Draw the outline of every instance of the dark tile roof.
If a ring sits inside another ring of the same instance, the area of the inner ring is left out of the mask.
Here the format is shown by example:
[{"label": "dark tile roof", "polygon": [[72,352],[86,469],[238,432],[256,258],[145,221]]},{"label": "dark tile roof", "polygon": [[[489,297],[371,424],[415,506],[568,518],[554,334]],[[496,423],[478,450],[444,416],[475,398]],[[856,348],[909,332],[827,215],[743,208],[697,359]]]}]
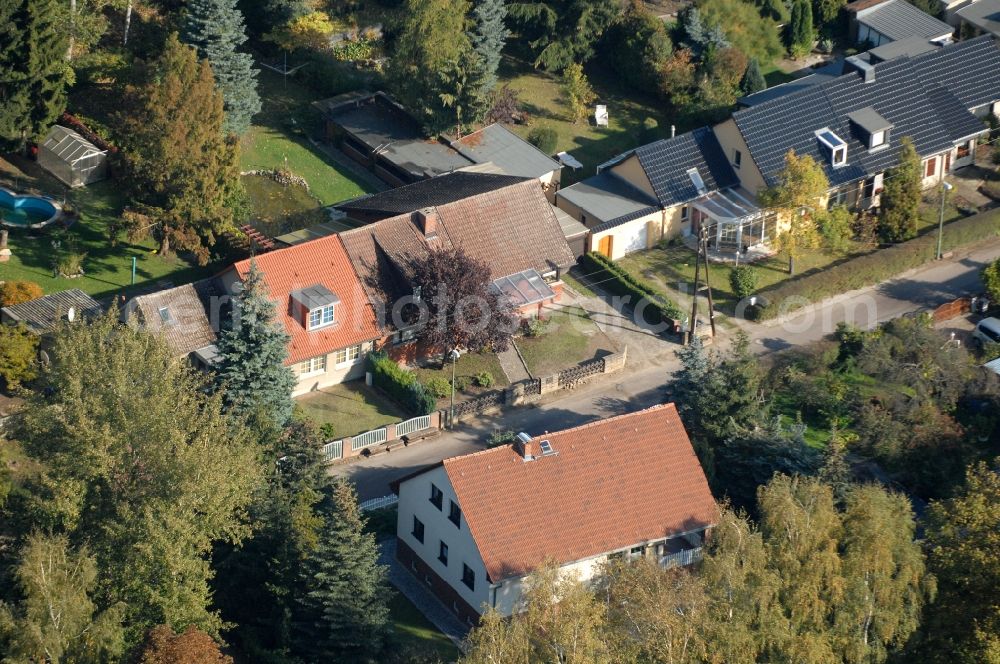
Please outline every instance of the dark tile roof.
[{"label": "dark tile roof", "polygon": [[478,164],[492,163],[500,172],[509,175],[537,178],[561,169],[561,164],[551,158],[523,139],[499,124],[492,124],[452,142],[451,146],[465,157]]},{"label": "dark tile roof", "polygon": [[944,87],[934,86],[927,90],[928,98],[935,108],[937,116],[947,130],[952,140],[956,141],[982,133],[986,128],[983,122],[968,112],[951,92]]},{"label": "dark tile roof", "polygon": [[2,308],[4,322],[24,323],[29,329],[37,334],[42,334],[50,330],[61,320],[66,320],[70,309],[74,311],[74,320],[91,318],[103,314],[103,307],[89,295],[79,289],[69,289],[29,301]]},{"label": "dark tile roof", "polygon": [[957,11],[957,15],[966,21],[974,25],[984,31],[1000,36],[1000,0],[976,0],[974,2]]},{"label": "dark tile roof", "polygon": [[[912,58],[901,58],[874,65],[875,81],[866,84],[858,73],[846,74],[837,78],[734,113],[733,117],[758,166],[769,183],[783,165],[785,155],[791,148],[799,154],[809,154],[824,166],[831,185],[836,186],[884,171],[896,162],[900,137],[911,136],[920,155],[939,153],[948,148],[955,140],[949,125],[971,127],[972,121],[967,109],[1000,98],[1000,52],[991,40],[975,39]],[[847,114],[870,107],[893,125],[889,148],[870,152],[853,132]],[[827,127],[848,143],[848,165],[833,169],[815,137],[815,131]],[[930,92],[936,88],[946,88],[963,106],[964,115],[939,92]]]},{"label": "dark tile roof", "polygon": [[499,174],[465,172],[457,171],[382,192],[373,194],[339,204],[334,207],[349,213],[354,211],[391,216],[414,211],[422,208],[441,205],[506,187],[527,180],[523,177]]},{"label": "dark tile roof", "polygon": [[659,206],[650,206],[622,216],[605,221],[593,227],[592,232],[602,232],[622,225],[634,220],[639,219],[661,209]]},{"label": "dark tile roof", "polygon": [[687,172],[690,168],[697,168],[709,192],[739,183],[739,181],[713,131],[708,127],[702,127],[671,139],[664,139],[636,148],[634,152],[651,183],[661,206],[667,207],[696,198],[699,194]]},{"label": "dark tile roof", "polygon": [[613,173],[606,170],[590,178],[561,189],[557,193],[557,197],[576,205],[591,218],[604,222],[641,211],[645,211],[658,205],[656,200]]},{"label": "dark tile roof", "polygon": [[753,94],[742,97],[736,101],[740,107],[750,107],[790,94],[815,85],[825,83],[838,77],[844,73],[844,59],[839,59],[816,69],[813,73],[785,83],[773,86]]},{"label": "dark tile roof", "polygon": [[889,0],[872,7],[858,12],[857,20],[892,40],[901,40],[908,37],[917,36],[929,39],[950,35],[954,28],[922,11],[905,0]]}]

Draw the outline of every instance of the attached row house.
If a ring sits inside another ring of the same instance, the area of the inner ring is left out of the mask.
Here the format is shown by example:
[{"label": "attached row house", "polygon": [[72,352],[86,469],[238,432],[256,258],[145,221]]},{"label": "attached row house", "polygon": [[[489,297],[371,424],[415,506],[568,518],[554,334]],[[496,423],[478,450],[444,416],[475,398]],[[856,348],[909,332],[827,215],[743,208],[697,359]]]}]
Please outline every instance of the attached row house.
[{"label": "attached row house", "polygon": [[742,108],[722,123],[633,149],[601,165],[596,176],[558,191],[555,204],[589,229],[588,249],[615,258],[652,246],[661,239],[694,234],[705,226],[714,250],[730,251],[768,242],[776,236],[778,219],[756,204],[757,193],[774,183],[789,151],[810,156],[823,166],[831,187],[827,202],[861,210],[878,207],[885,171],[897,164],[902,137],[911,137],[922,162],[924,188],[934,186],[954,170],[973,163],[976,141],[989,131],[984,119],[989,114],[1000,115],[1000,49],[992,37],[986,36],[950,45],[900,49],[903,54],[883,61],[870,52],[846,59],[839,74],[817,74],[741,99]]}]

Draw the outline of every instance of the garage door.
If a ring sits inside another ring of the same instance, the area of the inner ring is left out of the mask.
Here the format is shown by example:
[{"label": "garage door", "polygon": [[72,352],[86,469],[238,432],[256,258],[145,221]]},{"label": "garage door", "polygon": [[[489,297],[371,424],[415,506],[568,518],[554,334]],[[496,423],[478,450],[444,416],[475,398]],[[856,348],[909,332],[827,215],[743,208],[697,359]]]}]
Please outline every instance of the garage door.
[{"label": "garage door", "polygon": [[622,231],[620,235],[622,245],[624,253],[629,253],[645,249],[647,246],[647,230],[646,223],[644,222],[631,226],[627,226]]}]

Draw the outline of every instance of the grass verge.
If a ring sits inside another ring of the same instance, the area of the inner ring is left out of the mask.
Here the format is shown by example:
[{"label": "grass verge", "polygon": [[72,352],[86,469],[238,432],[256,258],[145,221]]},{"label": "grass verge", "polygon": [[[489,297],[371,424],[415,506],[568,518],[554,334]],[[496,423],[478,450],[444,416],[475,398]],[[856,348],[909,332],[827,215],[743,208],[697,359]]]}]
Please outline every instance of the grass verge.
[{"label": "grass verge", "polygon": [[405,651],[411,653],[414,659],[422,655],[428,659],[436,657],[445,662],[452,662],[458,659],[459,651],[452,641],[429,622],[410,601],[397,592],[390,601],[390,615],[399,647]]},{"label": "grass verge", "polygon": [[517,340],[517,345],[531,374],[536,377],[550,375],[584,361],[592,359],[601,351],[613,352],[611,341],[590,318],[585,310],[578,306],[560,307],[549,316],[543,333],[535,337],[524,336]]}]

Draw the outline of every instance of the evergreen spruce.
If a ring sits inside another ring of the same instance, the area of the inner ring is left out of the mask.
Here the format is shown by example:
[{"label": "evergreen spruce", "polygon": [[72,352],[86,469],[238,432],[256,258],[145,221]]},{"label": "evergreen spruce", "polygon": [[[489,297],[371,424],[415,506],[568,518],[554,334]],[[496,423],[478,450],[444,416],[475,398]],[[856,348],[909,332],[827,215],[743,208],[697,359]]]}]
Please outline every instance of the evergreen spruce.
[{"label": "evergreen spruce", "polygon": [[386,568],[378,563],[378,548],[373,534],[364,532],[365,521],[359,509],[353,487],[345,479],[338,479],[334,484],[331,510],[317,546],[303,566],[305,594],[301,596],[296,649],[307,661],[380,662],[390,630]]},{"label": "evergreen spruce", "polygon": [[473,10],[473,16],[475,23],[475,28],[470,37],[474,50],[479,56],[483,71],[483,91],[488,93],[494,89],[497,83],[497,72],[501,58],[501,53],[510,34],[505,23],[507,12],[505,0],[479,0]]},{"label": "evergreen spruce", "polygon": [[68,66],[65,61],[68,45],[66,32],[58,29],[59,14],[55,0],[6,0],[0,4],[0,137],[26,150],[28,141],[41,137],[65,109]]},{"label": "evergreen spruce", "polygon": [[251,260],[250,268],[241,293],[235,298],[232,325],[221,333],[218,343],[219,358],[215,375],[216,383],[224,392],[224,402],[229,409],[249,416],[263,428],[283,427],[291,417],[292,407],[291,393],[295,383],[293,372],[284,363],[288,356],[287,346],[289,338],[286,332],[274,322],[276,309],[268,294],[263,273],[259,270],[255,260]]},{"label": "evergreen spruce", "polygon": [[187,22],[184,41],[197,49],[200,56],[207,59],[211,66],[217,85],[223,96],[226,115],[224,130],[228,133],[242,134],[246,131],[252,118],[261,109],[261,102],[257,92],[257,70],[253,68],[253,61],[251,55],[237,51],[247,40],[243,17],[237,6],[237,0],[191,0],[188,5]]},{"label": "evergreen spruce", "polygon": [[761,72],[757,58],[751,58],[748,64],[740,83],[740,90],[743,95],[750,95],[768,88],[766,82]]}]

